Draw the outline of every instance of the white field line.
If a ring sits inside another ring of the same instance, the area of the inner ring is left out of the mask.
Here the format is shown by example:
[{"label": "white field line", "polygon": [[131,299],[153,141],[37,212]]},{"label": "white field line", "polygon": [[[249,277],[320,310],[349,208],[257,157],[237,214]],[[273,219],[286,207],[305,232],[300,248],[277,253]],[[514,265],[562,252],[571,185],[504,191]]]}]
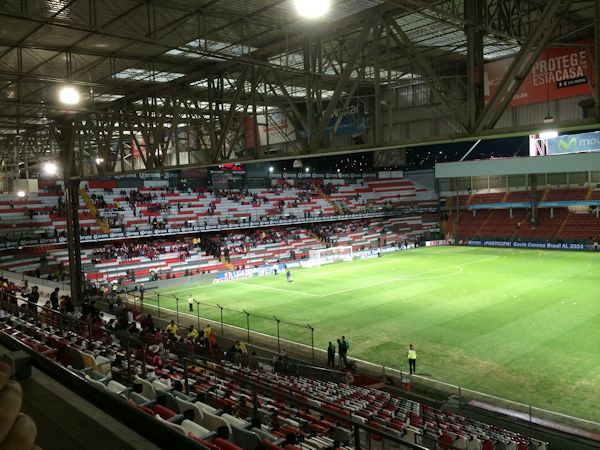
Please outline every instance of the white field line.
[{"label": "white field line", "polygon": [[[430,273],[436,272],[440,270],[440,268],[430,270],[421,272],[407,275],[408,276],[398,277],[376,283],[372,283],[361,286],[340,290],[321,295],[321,297],[325,297],[329,296],[353,291],[382,285],[398,281],[403,281],[407,280],[410,281],[412,277],[416,277]],[[477,260],[465,263],[458,265],[448,266],[451,267],[458,267],[462,270],[459,271],[461,274],[464,269],[461,267],[471,264],[475,264],[500,257],[497,255],[495,256],[482,258]]]},{"label": "white field line", "polygon": [[[322,298],[351,291],[374,287],[399,281],[409,281],[414,278],[441,270],[440,268],[430,270],[416,273],[383,281],[332,292],[324,294],[316,294],[300,291],[295,291],[284,289],[263,285],[248,284],[235,280],[230,281],[227,283],[234,283],[257,288],[277,291],[289,294],[295,294],[313,297]],[[451,274],[447,274],[437,277],[427,277],[424,279],[441,278],[458,275],[464,271],[463,266],[474,264],[498,258],[499,254],[495,256],[487,257],[465,263],[458,265],[453,265],[448,267],[459,267],[459,272]],[[221,285],[219,284],[211,284],[207,285],[203,285],[176,290],[162,295],[171,295],[175,293],[191,291],[195,291],[202,288],[206,288]]]}]

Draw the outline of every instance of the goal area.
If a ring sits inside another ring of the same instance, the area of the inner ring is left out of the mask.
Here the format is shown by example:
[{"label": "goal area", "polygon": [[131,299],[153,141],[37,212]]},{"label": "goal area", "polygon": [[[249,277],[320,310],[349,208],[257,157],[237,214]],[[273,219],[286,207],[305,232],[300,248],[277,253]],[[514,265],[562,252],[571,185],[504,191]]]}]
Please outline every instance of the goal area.
[{"label": "goal area", "polygon": [[311,267],[317,266],[338,261],[352,261],[353,257],[352,246],[338,246],[322,249],[309,250],[309,257],[306,266]]}]

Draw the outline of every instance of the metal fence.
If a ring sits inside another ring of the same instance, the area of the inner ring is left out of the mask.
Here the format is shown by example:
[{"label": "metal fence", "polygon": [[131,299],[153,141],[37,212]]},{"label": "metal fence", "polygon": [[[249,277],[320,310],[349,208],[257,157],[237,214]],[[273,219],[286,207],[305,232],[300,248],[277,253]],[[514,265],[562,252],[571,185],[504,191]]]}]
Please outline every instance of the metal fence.
[{"label": "metal fence", "polygon": [[[220,336],[243,340],[247,343],[275,349],[279,352],[285,351],[305,360],[316,362],[317,352],[315,348],[314,334],[315,330],[310,324],[299,324],[287,321],[275,316],[266,316],[249,312],[245,310],[238,310],[216,304],[205,303],[194,300],[192,311],[190,311],[187,299],[152,291],[146,291],[142,299],[140,292],[129,292],[125,294],[127,303],[131,305],[137,314],[151,314],[161,321],[168,322],[173,319],[178,326],[194,324],[201,330],[207,322],[211,325]],[[176,306],[165,308],[166,304]]]}]

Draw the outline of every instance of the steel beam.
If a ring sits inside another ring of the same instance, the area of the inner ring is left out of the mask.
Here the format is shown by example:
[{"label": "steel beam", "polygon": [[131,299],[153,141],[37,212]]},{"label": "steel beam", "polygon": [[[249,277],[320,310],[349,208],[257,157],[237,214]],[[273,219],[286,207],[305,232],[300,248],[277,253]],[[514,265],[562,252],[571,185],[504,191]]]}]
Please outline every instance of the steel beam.
[{"label": "steel beam", "polygon": [[477,122],[475,127],[477,131],[485,129],[492,129],[496,124],[529,72],[550,38],[556,25],[561,19],[561,12],[568,9],[573,0],[549,0],[534,29],[512,62],[494,94],[485,107]]},{"label": "steel beam", "polygon": [[64,185],[66,190],[65,195],[65,209],[67,217],[67,239],[69,254],[69,275],[71,287],[71,293],[73,301],[76,305],[81,305],[83,298],[83,275],[81,259],[79,212],[79,187],[80,181],[75,172],[75,159],[76,129],[74,121],[64,118],[59,122],[55,135],[61,149],[61,156]]},{"label": "steel beam", "polygon": [[414,67],[449,110],[452,116],[461,126],[465,130],[469,129],[467,120],[463,111],[464,108],[459,104],[456,98],[449,94],[448,89],[444,83],[428,61],[418,50],[413,43],[399,25],[391,18],[385,16],[384,20],[392,37],[398,46],[404,53]]},{"label": "steel beam", "polygon": [[474,129],[476,121],[484,106],[484,69],[483,46],[483,6],[484,0],[471,0],[464,3],[465,27],[465,31],[467,42],[467,108],[469,129]]},{"label": "steel beam", "polygon": [[[314,136],[310,139],[309,150],[315,150],[321,143],[324,136],[325,129],[328,123],[346,84],[355,68],[356,62],[363,52],[363,47],[373,26],[373,21],[368,21],[362,25],[362,29],[355,46],[354,50],[350,55],[340,78],[332,96],[329,100],[328,104],[319,121],[315,130]],[[310,111],[307,113],[310,115]]]}]

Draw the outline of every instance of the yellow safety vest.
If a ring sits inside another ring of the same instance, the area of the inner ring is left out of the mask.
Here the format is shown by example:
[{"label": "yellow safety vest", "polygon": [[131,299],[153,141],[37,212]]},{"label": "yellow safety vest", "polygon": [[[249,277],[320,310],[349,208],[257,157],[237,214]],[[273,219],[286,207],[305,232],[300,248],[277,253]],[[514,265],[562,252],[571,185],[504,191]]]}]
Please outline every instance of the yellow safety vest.
[{"label": "yellow safety vest", "polygon": [[408,353],[408,359],[415,359],[416,361],[417,355],[417,354],[415,350],[409,350]]}]

